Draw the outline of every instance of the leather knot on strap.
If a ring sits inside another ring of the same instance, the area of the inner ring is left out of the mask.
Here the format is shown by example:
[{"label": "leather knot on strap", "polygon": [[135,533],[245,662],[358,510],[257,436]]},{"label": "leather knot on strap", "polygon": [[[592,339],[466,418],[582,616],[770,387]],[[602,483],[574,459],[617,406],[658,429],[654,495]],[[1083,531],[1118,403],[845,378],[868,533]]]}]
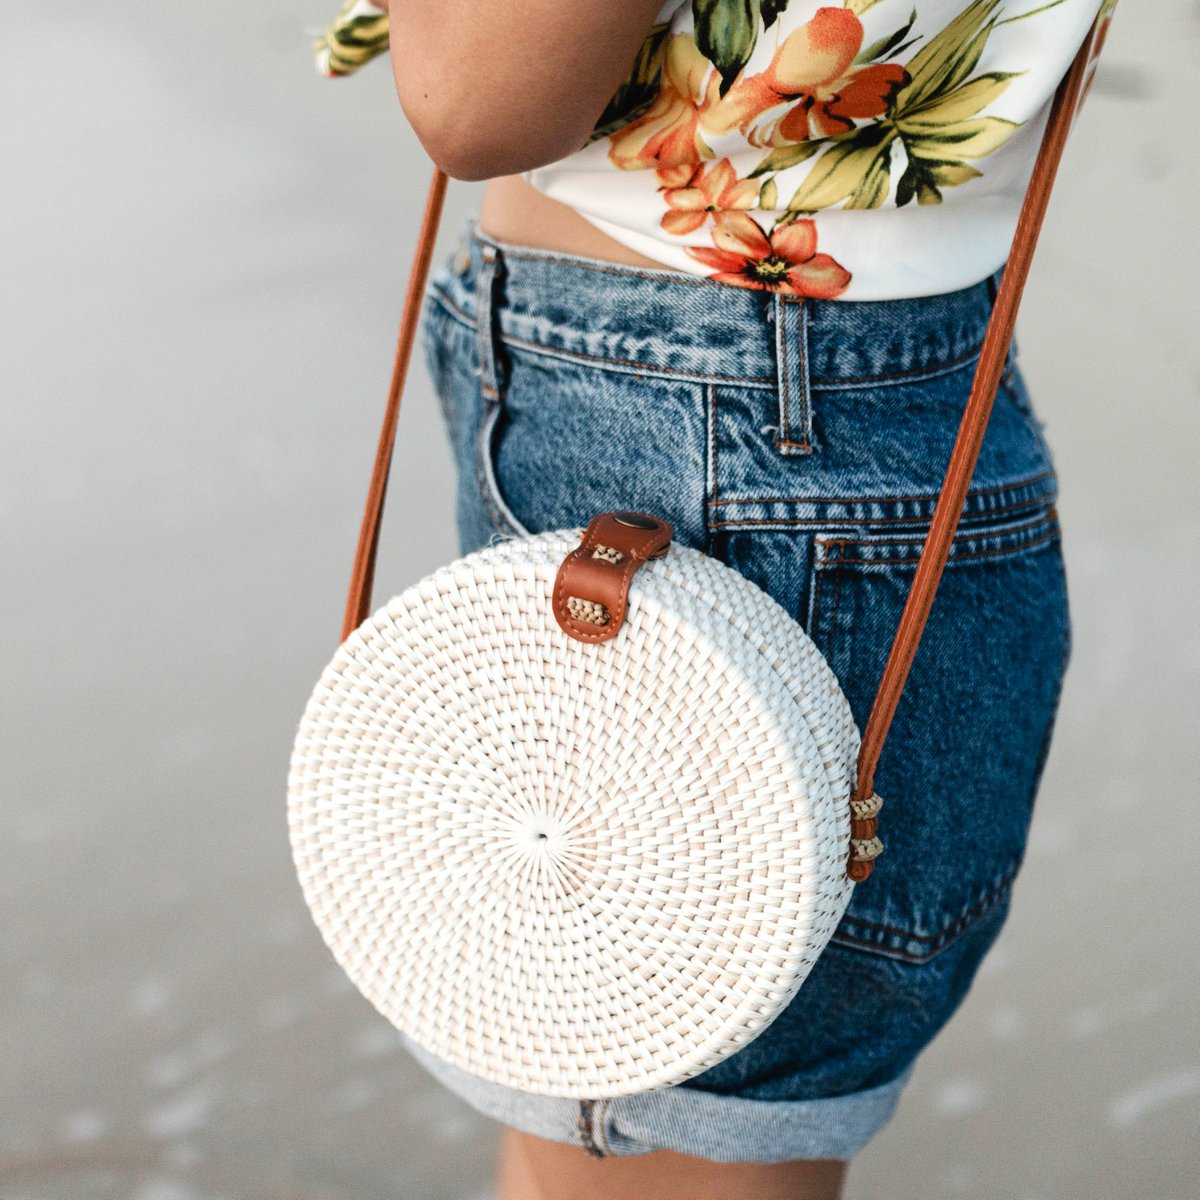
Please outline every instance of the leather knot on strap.
[{"label": "leather knot on strap", "polygon": [[849,877],[856,882],[864,881],[873,871],[873,862],[883,851],[883,844],[877,835],[878,815],[882,806],[882,798],[873,791],[866,797],[854,796],[850,799],[851,819],[850,855],[847,871]]}]

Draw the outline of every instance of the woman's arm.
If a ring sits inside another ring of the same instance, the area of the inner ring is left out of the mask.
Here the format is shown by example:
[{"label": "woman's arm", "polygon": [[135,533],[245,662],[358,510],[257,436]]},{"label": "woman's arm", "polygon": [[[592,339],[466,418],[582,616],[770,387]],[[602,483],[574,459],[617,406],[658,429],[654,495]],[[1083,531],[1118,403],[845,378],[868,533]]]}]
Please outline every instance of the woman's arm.
[{"label": "woman's arm", "polygon": [[480,180],[531,169],[561,158],[583,146],[601,112],[625,78],[661,6],[661,0],[389,0],[390,51],[397,92],[403,110],[428,154],[448,175],[461,180]]}]

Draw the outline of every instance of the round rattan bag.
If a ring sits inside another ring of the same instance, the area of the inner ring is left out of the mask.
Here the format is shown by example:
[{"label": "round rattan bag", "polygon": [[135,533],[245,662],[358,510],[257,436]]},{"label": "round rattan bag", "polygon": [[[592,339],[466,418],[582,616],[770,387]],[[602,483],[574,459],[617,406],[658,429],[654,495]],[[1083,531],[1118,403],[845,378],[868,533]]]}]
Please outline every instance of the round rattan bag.
[{"label": "round rattan bag", "polygon": [[482,1078],[528,1092],[564,1097],[615,1097],[678,1084],[729,1056],[764,1031],[794,997],[845,909],[853,885],[847,877],[851,788],[860,735],[836,678],[803,629],[768,593],[716,559],[676,543],[633,575],[619,633],[596,645],[566,637],[551,611],[558,568],[586,531],[565,529],[499,542],[438,569],[378,609],[341,644],[310,697],[296,739],[288,778],[290,840],[302,890],[326,945],[357,987],[386,1018],[426,1050]]}]

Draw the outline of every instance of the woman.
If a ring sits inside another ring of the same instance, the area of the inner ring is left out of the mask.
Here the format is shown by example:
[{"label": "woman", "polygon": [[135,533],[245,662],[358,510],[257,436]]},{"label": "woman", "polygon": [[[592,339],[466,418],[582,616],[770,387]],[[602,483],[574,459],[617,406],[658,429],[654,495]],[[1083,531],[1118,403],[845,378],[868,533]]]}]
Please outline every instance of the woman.
[{"label": "woman", "polygon": [[[769,592],[806,628],[840,679],[860,727],[865,723],[948,460],[1052,93],[1098,15],[1101,0],[849,0],[835,7],[812,0],[392,0],[388,20],[398,98],[424,147],[451,177],[488,181],[479,217],[430,285],[424,317],[427,355],[459,466],[457,513],[463,554],[497,537],[580,525],[602,509],[635,508],[665,516],[678,539],[722,559]],[[790,1007],[747,1047],[678,1087],[610,1102],[534,1097],[472,1077],[407,1042],[431,1073],[506,1126],[497,1173],[498,1200],[839,1197],[848,1162],[890,1118],[917,1057],[955,1011],[1004,922],[1052,732],[1071,641],[1052,455],[1011,352],[945,574],[875,782],[886,803],[885,852]],[[386,44],[381,10],[358,0],[320,47],[322,69],[345,74]]]}]

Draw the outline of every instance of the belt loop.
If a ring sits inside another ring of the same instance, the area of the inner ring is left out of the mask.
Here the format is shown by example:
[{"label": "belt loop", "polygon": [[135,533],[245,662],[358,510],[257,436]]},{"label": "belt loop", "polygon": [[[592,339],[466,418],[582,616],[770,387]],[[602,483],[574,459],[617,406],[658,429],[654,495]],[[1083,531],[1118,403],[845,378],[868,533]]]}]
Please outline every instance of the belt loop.
[{"label": "belt loop", "polygon": [[773,444],[780,453],[790,455],[808,454],[813,450],[810,375],[808,356],[808,305],[803,297],[774,292],[771,296],[773,308],[778,411],[778,437]]},{"label": "belt loop", "polygon": [[500,359],[499,333],[496,327],[495,296],[503,271],[499,248],[488,242],[483,242],[481,249],[482,260],[476,282],[476,324],[477,349],[482,391],[486,403],[499,403],[501,393],[503,365]]}]

